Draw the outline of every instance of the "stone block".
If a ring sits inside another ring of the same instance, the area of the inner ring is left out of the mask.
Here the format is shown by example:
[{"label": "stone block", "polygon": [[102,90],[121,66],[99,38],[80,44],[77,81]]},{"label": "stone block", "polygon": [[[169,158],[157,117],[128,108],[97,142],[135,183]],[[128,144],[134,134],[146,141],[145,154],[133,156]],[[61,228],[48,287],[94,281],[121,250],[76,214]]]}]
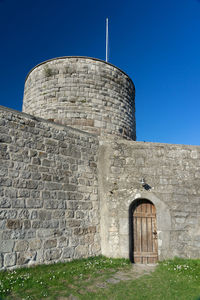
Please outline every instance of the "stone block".
[{"label": "stone block", "polygon": [[7,198],[1,198],[0,201],[0,208],[10,208],[11,206],[11,200]]},{"label": "stone block", "polygon": [[39,157],[33,157],[32,160],[32,164],[35,165],[40,165],[41,163],[41,161]]},{"label": "stone block", "polygon": [[94,207],[93,206],[91,202],[87,202],[81,201],[79,203],[79,209],[82,210],[90,210]]},{"label": "stone block", "polygon": [[45,220],[47,221],[43,221],[42,226],[44,228],[58,228],[59,226],[59,220]]},{"label": "stone block", "polygon": [[66,200],[67,198],[67,193],[62,191],[59,191],[58,194],[58,200]]},{"label": "stone block", "polygon": [[64,209],[65,207],[65,202],[60,200],[61,201],[53,200],[45,200],[44,203],[44,208],[47,209]]},{"label": "stone block", "polygon": [[62,247],[67,247],[69,243],[69,239],[66,237],[62,237],[58,239],[58,247],[64,248]]},{"label": "stone block", "polygon": [[68,200],[82,200],[83,198],[83,194],[76,192],[66,192],[65,195],[65,199]]},{"label": "stone block", "polygon": [[51,161],[47,159],[43,159],[42,162],[42,166],[49,167],[53,166],[52,165],[52,161]]},{"label": "stone block", "polygon": [[32,221],[32,228],[37,229],[37,228],[41,228],[42,227],[42,223],[44,223],[40,220],[36,220]]},{"label": "stone block", "polygon": [[57,245],[57,240],[55,239],[49,239],[51,240],[46,240],[44,243],[44,249],[55,248]]},{"label": "stone block", "polygon": [[21,252],[17,254],[17,265],[23,265],[28,264],[30,265],[36,262],[37,254],[37,252],[35,251],[24,251],[26,252]]},{"label": "stone block", "polygon": [[51,198],[51,194],[50,191],[43,191],[42,194],[42,198],[45,199],[50,199]]},{"label": "stone block", "polygon": [[61,221],[65,216],[65,210],[63,209],[61,210],[56,210],[52,213],[52,217],[57,219],[58,217]]},{"label": "stone block", "polygon": [[52,179],[52,175],[44,173],[42,175],[42,180],[45,181],[51,181]]},{"label": "stone block", "polygon": [[[40,180],[41,178],[41,174],[39,172],[35,172],[33,173],[32,174],[32,180]],[[38,187],[38,186],[37,185],[37,187]]]},{"label": "stone block", "polygon": [[191,158],[193,159],[197,159],[199,157],[199,153],[195,150],[192,150],[191,153]]},{"label": "stone block", "polygon": [[45,259],[48,261],[57,260],[61,257],[62,251],[63,250],[56,248],[58,249],[49,249],[45,251]]},{"label": "stone block", "polygon": [[18,197],[22,198],[20,197],[24,197],[28,198],[30,195],[30,191],[25,189],[18,189]]},{"label": "stone block", "polygon": [[29,189],[37,189],[38,185],[38,182],[36,181],[30,180],[26,182],[26,187]]},{"label": "stone block", "polygon": [[43,210],[39,210],[38,212],[38,216],[39,220],[50,220],[52,215],[52,212],[51,211]]},{"label": "stone block", "polygon": [[67,220],[66,222],[67,226],[72,227],[77,227],[81,226],[81,220],[77,220],[73,219],[71,220]]},{"label": "stone block", "polygon": [[0,244],[0,252],[4,252],[2,253],[8,252],[12,252],[12,251],[14,247],[14,241],[10,240],[2,240]]},{"label": "stone block", "polygon": [[26,199],[26,207],[29,208],[42,208],[43,206],[43,200],[39,199],[33,199],[29,198],[31,199]]},{"label": "stone block", "polygon": [[89,253],[88,245],[78,245],[75,250],[75,257],[79,258],[82,257],[88,257]]},{"label": "stone block", "polygon": [[65,191],[76,191],[77,189],[77,185],[67,184],[63,184],[62,190],[63,189]]},{"label": "stone block", "polygon": [[24,199],[16,198],[18,199],[13,199],[11,203],[12,203],[12,207],[15,208],[25,208],[25,200]]},{"label": "stone block", "polygon": [[30,157],[34,157],[38,155],[37,154],[38,152],[34,150],[30,149],[29,151],[29,155]]},{"label": "stone block", "polygon": [[19,210],[18,214],[19,212],[19,219],[29,219],[30,214],[29,210],[25,209],[21,210]]},{"label": "stone block", "polygon": [[12,141],[12,140],[11,136],[3,134],[0,134],[0,142],[3,143],[11,143]]},{"label": "stone block", "polygon": [[13,231],[9,230],[3,230],[1,233],[2,240],[10,240],[12,237]]},{"label": "stone block", "polygon": [[25,231],[22,229],[17,229],[13,230],[10,230],[6,232],[3,233],[8,234],[8,237],[7,238],[15,240],[24,239],[25,239]]},{"label": "stone block", "polygon": [[[21,179],[14,179],[13,182],[13,187],[19,189],[17,188],[22,188],[23,189],[27,187],[27,185],[26,181],[25,181]],[[10,187],[12,182],[13,181],[10,181]]]},{"label": "stone block", "polygon": [[45,182],[45,189],[50,190],[62,190],[62,184],[53,182]]},{"label": "stone block", "polygon": [[42,240],[38,239],[33,239],[35,240],[31,240],[29,243],[29,250],[33,251],[31,250],[37,250],[41,248],[42,244]]},{"label": "stone block", "polygon": [[5,166],[0,166],[0,176],[7,176],[8,174],[8,168],[4,167]]},{"label": "stone block", "polygon": [[37,231],[37,237],[42,239],[45,238],[50,237],[54,237],[56,233],[55,229],[49,228],[44,228],[42,229]]},{"label": "stone block", "polygon": [[99,242],[97,242],[91,245],[91,253],[95,255],[97,255],[101,253],[101,246]]},{"label": "stone block", "polygon": [[10,267],[16,265],[16,253],[6,253],[4,256],[4,266],[6,267]]},{"label": "stone block", "polygon": [[74,253],[74,247],[65,247],[64,246],[63,251],[62,259],[71,258],[73,257]]},{"label": "stone block", "polygon": [[28,249],[29,245],[28,241],[22,240],[20,241],[16,241],[15,246],[15,251],[19,252],[26,251]]},{"label": "stone block", "polygon": [[7,227],[9,229],[18,229],[22,228],[22,224],[21,220],[12,220],[11,219],[7,220],[6,228]]},{"label": "stone block", "polygon": [[33,219],[37,219],[38,215],[38,211],[37,210],[33,210],[31,213],[30,219],[32,220]]},{"label": "stone block", "polygon": [[31,227],[31,221],[29,220],[24,220],[23,219],[22,224],[23,229],[30,229]]},{"label": "stone block", "polygon": [[27,239],[31,239],[36,237],[36,231],[34,230],[25,230],[25,237],[23,238]]},{"label": "stone block", "polygon": [[76,219],[83,219],[84,217],[84,212],[80,211],[76,211],[75,215],[76,213]]},{"label": "stone block", "polygon": [[0,210],[0,219],[9,219],[13,218],[12,219],[16,218],[17,214],[17,210]]},{"label": "stone block", "polygon": [[66,218],[74,218],[74,211],[70,210],[66,211],[65,214]]}]

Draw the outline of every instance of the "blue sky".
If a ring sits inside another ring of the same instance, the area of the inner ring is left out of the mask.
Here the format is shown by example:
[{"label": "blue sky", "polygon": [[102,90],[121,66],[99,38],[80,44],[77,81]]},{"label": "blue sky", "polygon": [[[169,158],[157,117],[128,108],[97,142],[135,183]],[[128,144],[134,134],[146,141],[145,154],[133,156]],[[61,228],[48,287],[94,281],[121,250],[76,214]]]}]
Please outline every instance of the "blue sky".
[{"label": "blue sky", "polygon": [[79,1],[55,0],[0,0],[0,104],[14,109],[21,110],[25,77],[31,68],[42,61],[59,56],[77,55],[94,57],[105,60],[105,18],[109,17],[109,40],[110,44],[109,62],[119,67],[131,77],[136,87],[136,111],[137,141],[144,141],[183,144],[200,145],[200,7],[200,0],[127,0],[121,1],[113,0]]}]

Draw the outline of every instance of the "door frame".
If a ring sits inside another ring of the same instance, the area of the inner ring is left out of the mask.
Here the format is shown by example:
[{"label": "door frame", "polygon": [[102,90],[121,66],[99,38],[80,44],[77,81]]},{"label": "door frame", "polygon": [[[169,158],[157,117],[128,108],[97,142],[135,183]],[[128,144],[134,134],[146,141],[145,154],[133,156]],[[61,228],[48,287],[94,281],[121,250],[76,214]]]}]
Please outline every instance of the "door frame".
[{"label": "door frame", "polygon": [[[130,248],[129,255],[130,260],[132,263],[136,263],[134,261],[134,232],[133,217],[133,213],[137,206],[144,201],[146,201],[150,203],[155,206],[156,212],[156,226],[157,224],[157,210],[155,204],[150,200],[146,198],[139,198],[132,202],[129,208],[129,244]],[[158,228],[157,226],[157,230],[158,232]]]},{"label": "door frame", "polygon": [[127,208],[127,212],[129,220],[128,228],[129,252],[129,259],[133,264],[133,235],[132,237],[133,231],[133,220],[132,211],[134,206],[142,199],[148,200],[148,201],[152,202],[156,209],[157,230],[158,236],[157,234],[158,242],[158,261],[166,259],[169,259],[174,257],[170,247],[170,243],[171,223],[171,216],[169,208],[167,204],[157,197],[154,193],[147,191],[138,191],[131,195],[127,200],[128,207]]}]

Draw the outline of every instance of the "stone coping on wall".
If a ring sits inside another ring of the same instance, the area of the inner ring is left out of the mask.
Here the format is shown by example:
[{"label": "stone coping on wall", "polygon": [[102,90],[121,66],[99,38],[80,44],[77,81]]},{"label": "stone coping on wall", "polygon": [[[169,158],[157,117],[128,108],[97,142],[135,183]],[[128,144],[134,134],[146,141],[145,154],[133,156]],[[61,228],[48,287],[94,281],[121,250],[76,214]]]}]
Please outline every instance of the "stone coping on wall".
[{"label": "stone coping on wall", "polygon": [[109,140],[107,137],[101,137],[99,138],[100,142],[100,144],[106,142],[110,143],[111,142],[115,142],[117,143],[130,145],[130,143],[134,143],[136,146],[138,143],[138,146],[142,144],[145,145],[145,144],[150,146],[157,147],[163,146],[164,147],[183,147],[196,148],[194,147],[200,148],[200,145],[196,145],[180,144],[165,143],[157,142],[145,141],[140,141],[126,140],[120,137],[116,136],[109,136]]},{"label": "stone coping on wall", "polygon": [[50,121],[46,119],[44,119],[40,117],[36,117],[30,114],[25,113],[14,109],[5,107],[0,105],[0,111],[7,111],[13,113],[14,113],[23,117],[27,117],[28,118],[36,121],[50,124],[57,128],[61,130],[63,129],[64,130],[68,129],[81,134],[83,135],[90,136],[96,138],[97,136],[95,134],[86,132],[76,128],[65,125],[60,124],[53,121]]},{"label": "stone coping on wall", "polygon": [[[179,146],[193,148],[195,147],[200,148],[200,145],[196,145],[178,144],[164,143],[144,141],[139,141],[125,140],[122,138],[117,137],[119,136],[109,136],[109,140],[107,137],[103,137],[99,138],[101,145],[101,141],[103,142],[107,141],[109,144],[112,140],[114,142],[118,142],[118,143],[130,145],[130,143],[139,144],[137,145],[143,144],[155,146],[164,146],[168,147]],[[16,114],[27,117],[33,120],[41,121],[47,123],[52,124],[56,127],[60,129],[67,129],[67,128],[76,132],[78,132],[88,136],[96,137],[96,135],[91,133],[86,132],[72,127],[71,126],[63,125],[38,117],[19,111],[14,109],[3,106],[0,105],[0,110],[9,111]]]},{"label": "stone coping on wall", "polygon": [[25,83],[30,73],[39,66],[48,62],[55,60],[68,59],[73,59],[71,58],[78,59],[85,59],[97,61],[105,64],[110,65],[110,66],[115,68],[121,72],[125,75],[126,75],[133,85],[135,88],[135,86],[131,78],[122,70],[118,67],[110,63],[100,59],[96,58],[89,57],[85,56],[62,56],[60,57],[52,58],[42,62],[38,64],[30,70],[25,79]]}]

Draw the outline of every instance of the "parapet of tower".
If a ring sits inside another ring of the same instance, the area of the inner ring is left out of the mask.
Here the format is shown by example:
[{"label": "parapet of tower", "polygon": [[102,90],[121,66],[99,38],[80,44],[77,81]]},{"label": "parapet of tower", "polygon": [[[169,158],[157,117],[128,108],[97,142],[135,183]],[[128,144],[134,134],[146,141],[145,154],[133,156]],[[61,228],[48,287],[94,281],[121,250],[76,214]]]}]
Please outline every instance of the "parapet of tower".
[{"label": "parapet of tower", "polygon": [[26,79],[25,86],[23,104],[23,112],[65,125],[67,125],[92,133],[99,135],[105,135],[109,134],[121,136],[125,138],[134,140],[136,139],[135,116],[135,87],[128,75],[118,68],[111,64],[101,60],[87,57],[59,57],[41,63],[31,70]]}]

